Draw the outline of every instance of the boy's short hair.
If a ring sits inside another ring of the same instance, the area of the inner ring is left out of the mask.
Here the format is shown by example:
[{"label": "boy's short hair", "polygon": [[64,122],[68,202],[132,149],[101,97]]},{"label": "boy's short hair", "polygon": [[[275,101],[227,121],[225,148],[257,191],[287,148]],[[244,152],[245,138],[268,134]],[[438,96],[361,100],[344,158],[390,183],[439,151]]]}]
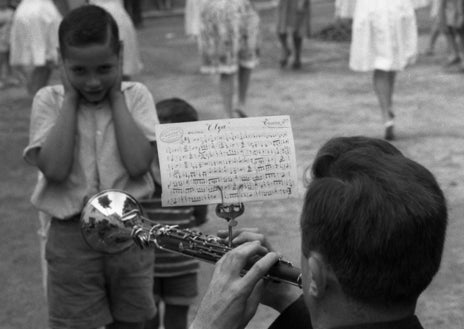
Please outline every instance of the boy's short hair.
[{"label": "boy's short hair", "polygon": [[179,98],[170,98],[158,102],[156,105],[157,112],[160,123],[170,123],[189,122],[198,120],[198,114],[194,107],[184,100]]},{"label": "boy's short hair", "polygon": [[111,14],[100,7],[93,5],[83,5],[71,11],[65,16],[60,24],[58,32],[60,50],[62,57],[65,57],[67,47],[83,47],[95,44],[104,44],[109,43],[114,52],[118,55],[121,47],[120,43],[118,26]]},{"label": "boy's short hair", "polygon": [[357,301],[380,306],[407,304],[416,301],[420,294],[430,283],[440,266],[447,224],[447,210],[444,195],[434,177],[426,168],[402,155],[394,146],[382,140],[364,137],[333,138],[321,148],[312,167],[312,179],[307,190],[301,220],[303,254],[308,257],[311,251],[318,251],[333,269],[345,294]]}]

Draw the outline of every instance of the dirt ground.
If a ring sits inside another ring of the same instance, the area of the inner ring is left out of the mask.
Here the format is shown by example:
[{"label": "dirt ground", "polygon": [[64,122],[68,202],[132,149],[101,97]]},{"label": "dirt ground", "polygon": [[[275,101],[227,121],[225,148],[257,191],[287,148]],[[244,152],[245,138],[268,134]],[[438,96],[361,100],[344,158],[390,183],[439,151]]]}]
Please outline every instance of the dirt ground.
[{"label": "dirt ground", "polygon": [[[450,211],[448,232],[443,261],[440,272],[418,302],[417,312],[427,329],[464,328],[464,224],[461,217],[464,212],[464,117],[462,113],[464,101],[464,75],[443,69],[442,63],[447,59],[444,40],[439,38],[436,54],[430,57],[420,56],[417,63],[398,75],[394,102],[397,119],[396,130],[398,139],[392,143],[407,155],[428,167],[436,176],[447,196]],[[263,36],[261,65],[253,72],[247,112],[255,116],[287,114],[291,116],[296,147],[299,177],[303,176],[304,169],[311,163],[317,149],[329,138],[335,136],[362,135],[382,137],[383,131],[377,101],[372,90],[370,74],[353,73],[348,68],[349,44],[306,40],[304,45],[303,68],[299,72],[278,69],[278,43],[274,34],[274,9],[261,11]],[[3,237],[0,241],[0,328],[5,329],[46,329],[46,303],[41,284],[37,235],[38,223],[36,213],[28,201],[36,179],[36,170],[26,165],[20,155],[27,142],[30,107],[30,101],[23,89],[0,90],[0,218],[0,227]],[[216,119],[224,116],[218,91],[216,76],[201,75],[198,71],[199,62],[195,42],[184,36],[182,17],[148,19],[139,34],[145,70],[137,79],[148,85],[156,100],[176,96],[185,98],[199,110],[201,119]],[[268,235],[275,248],[297,265],[299,261],[299,243],[298,220],[301,198],[272,202],[258,202],[246,204],[245,214],[239,219],[239,226],[257,226]],[[271,310],[261,306],[249,329],[266,328],[277,314]],[[332,20],[332,6],[319,7],[320,15],[315,15],[313,26],[317,30]],[[199,229],[207,233],[214,233],[221,228],[225,228],[225,222],[210,212],[210,221]],[[199,278],[200,292],[204,293],[213,266],[202,264]],[[419,12],[421,31],[426,31],[428,24],[426,9]],[[425,49],[427,35],[421,33],[420,48]],[[196,303],[192,308],[191,314],[195,313]],[[55,75],[52,82],[59,81]]]}]

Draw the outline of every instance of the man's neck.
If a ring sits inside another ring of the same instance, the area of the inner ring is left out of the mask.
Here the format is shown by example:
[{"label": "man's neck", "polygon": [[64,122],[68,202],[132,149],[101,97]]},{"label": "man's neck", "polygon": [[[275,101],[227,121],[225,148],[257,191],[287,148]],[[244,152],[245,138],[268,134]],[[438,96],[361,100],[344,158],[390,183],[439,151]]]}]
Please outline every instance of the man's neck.
[{"label": "man's neck", "polygon": [[348,302],[345,300],[342,302],[338,301],[316,306],[315,310],[311,312],[312,323],[314,329],[329,329],[360,324],[397,321],[414,315],[415,305],[396,307],[388,307],[383,308],[370,306],[353,302]]}]

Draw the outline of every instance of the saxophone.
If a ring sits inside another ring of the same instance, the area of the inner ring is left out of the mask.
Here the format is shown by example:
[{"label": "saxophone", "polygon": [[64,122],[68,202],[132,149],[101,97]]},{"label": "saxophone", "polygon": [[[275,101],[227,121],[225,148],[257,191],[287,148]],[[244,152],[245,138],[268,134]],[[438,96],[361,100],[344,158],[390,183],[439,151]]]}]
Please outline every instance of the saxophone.
[{"label": "saxophone", "polygon": [[[189,229],[181,229],[176,226],[161,224],[142,216],[142,208],[136,199],[124,191],[116,190],[105,190],[90,198],[83,209],[80,221],[81,230],[85,241],[95,250],[107,253],[118,253],[130,248],[134,243],[141,249],[154,246],[172,252],[178,253],[211,263],[215,263],[226,253],[232,249],[225,241],[217,236],[204,234],[201,232]],[[280,259],[269,271],[265,277],[273,281],[287,283],[301,288],[301,270],[285,260]],[[244,267],[243,274],[261,257],[257,256]]]}]

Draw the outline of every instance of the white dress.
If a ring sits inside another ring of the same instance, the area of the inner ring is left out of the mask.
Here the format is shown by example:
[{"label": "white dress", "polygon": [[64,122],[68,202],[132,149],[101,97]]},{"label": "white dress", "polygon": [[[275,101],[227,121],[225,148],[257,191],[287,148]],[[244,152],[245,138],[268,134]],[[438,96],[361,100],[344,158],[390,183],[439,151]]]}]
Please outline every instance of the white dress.
[{"label": "white dress", "polygon": [[402,70],[409,64],[414,63],[417,57],[417,53],[418,33],[414,8],[410,0],[357,0],[353,22],[352,39],[350,54],[350,69],[357,71],[370,71],[376,69],[387,71],[397,71]]},{"label": "white dress", "polygon": [[118,26],[120,39],[123,43],[123,74],[129,76],[137,74],[142,70],[143,66],[141,59],[136,31],[133,23],[129,15],[125,9],[122,0],[90,0],[89,3],[96,5],[106,10],[112,15]]},{"label": "white dress", "polygon": [[336,0],[335,3],[335,17],[340,18],[346,18],[350,19],[353,18],[356,4],[356,0]]},{"label": "white dress", "polygon": [[191,36],[198,37],[200,33],[200,20],[201,6],[205,0],[186,0],[185,11],[185,31],[186,35]]},{"label": "white dress", "polygon": [[52,0],[22,0],[15,12],[11,28],[10,41],[10,64],[14,66],[44,66],[48,62],[57,63],[58,59],[58,27],[62,17]]},{"label": "white dress", "polygon": [[411,0],[412,3],[414,8],[417,9],[424,7],[426,7],[430,5],[431,4],[431,0]]}]

